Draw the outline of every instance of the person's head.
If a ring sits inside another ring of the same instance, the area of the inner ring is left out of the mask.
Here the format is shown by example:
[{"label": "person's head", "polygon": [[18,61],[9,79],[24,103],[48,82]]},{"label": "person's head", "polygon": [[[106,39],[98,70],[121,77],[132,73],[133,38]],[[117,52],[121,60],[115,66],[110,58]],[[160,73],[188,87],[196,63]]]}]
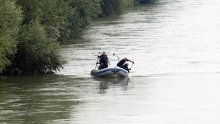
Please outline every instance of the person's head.
[{"label": "person's head", "polygon": [[103,53],[101,54],[106,55],[106,52],[104,51],[101,52]]},{"label": "person's head", "polygon": [[128,60],[126,57],[123,59],[127,61]]}]

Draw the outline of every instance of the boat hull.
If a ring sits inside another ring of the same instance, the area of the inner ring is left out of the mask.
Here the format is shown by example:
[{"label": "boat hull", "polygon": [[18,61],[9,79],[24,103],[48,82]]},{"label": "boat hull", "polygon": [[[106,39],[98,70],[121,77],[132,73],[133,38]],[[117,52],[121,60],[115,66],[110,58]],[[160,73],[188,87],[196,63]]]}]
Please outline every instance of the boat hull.
[{"label": "boat hull", "polygon": [[91,75],[93,75],[95,77],[128,77],[128,71],[127,71],[124,69],[117,67],[111,67],[109,68],[102,69],[100,70],[94,69],[91,71]]}]

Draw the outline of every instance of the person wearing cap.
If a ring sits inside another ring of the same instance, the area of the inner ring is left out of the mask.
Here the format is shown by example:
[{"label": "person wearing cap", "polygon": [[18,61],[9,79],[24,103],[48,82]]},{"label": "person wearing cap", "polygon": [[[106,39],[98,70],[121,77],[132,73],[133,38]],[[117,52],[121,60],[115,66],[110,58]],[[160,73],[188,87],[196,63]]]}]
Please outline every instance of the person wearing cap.
[{"label": "person wearing cap", "polygon": [[108,57],[109,56],[107,56],[105,51],[104,50],[101,54],[101,55],[98,56],[99,60],[100,61],[96,64],[100,64],[98,68],[100,70],[108,67],[108,61],[109,63]]},{"label": "person wearing cap", "polygon": [[134,62],[126,58],[124,58],[118,62],[117,65],[117,66],[126,70],[129,72],[130,69],[128,69],[128,63],[125,62],[129,61],[132,62],[134,65]]}]

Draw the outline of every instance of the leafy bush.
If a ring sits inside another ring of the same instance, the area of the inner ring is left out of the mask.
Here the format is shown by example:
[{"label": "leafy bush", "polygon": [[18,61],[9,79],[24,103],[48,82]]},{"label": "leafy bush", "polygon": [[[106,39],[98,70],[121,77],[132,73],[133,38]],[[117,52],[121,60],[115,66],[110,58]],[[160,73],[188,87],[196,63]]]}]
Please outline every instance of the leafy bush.
[{"label": "leafy bush", "polygon": [[102,0],[101,7],[102,11],[102,15],[101,13],[100,17],[106,17],[114,15],[118,15],[122,13],[123,9],[131,6],[134,4],[134,0]]},{"label": "leafy bush", "polygon": [[73,9],[75,9],[74,13],[68,17],[70,24],[69,28],[70,30],[70,35],[69,39],[78,38],[82,32],[86,27],[87,26],[95,19],[97,19],[98,15],[101,14],[101,10],[100,5],[101,0],[71,0],[70,5]]},{"label": "leafy bush", "polygon": [[21,10],[16,6],[15,1],[10,0],[0,0],[0,39],[0,73],[4,70],[6,66],[10,64],[10,59],[12,55],[16,52],[16,39],[20,24],[22,19]]},{"label": "leafy bush", "polygon": [[62,60],[60,55],[59,52],[59,46],[57,43],[53,42],[48,38],[44,29],[42,25],[37,21],[34,22],[28,25],[23,26],[23,28],[19,38],[19,43],[17,46],[18,50],[15,56],[15,58],[12,65],[8,67],[6,73],[13,74],[31,74],[46,73],[58,70],[61,68],[64,61]]}]

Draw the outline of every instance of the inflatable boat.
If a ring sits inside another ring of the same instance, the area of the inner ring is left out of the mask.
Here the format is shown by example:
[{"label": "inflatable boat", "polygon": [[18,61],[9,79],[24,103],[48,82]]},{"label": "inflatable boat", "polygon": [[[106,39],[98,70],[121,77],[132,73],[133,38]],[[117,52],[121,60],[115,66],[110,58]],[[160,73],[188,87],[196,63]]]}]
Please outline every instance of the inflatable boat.
[{"label": "inflatable boat", "polygon": [[95,77],[128,77],[128,71],[122,68],[118,67],[107,67],[109,68],[105,68],[100,70],[94,69],[91,71],[91,75],[93,75]]}]

